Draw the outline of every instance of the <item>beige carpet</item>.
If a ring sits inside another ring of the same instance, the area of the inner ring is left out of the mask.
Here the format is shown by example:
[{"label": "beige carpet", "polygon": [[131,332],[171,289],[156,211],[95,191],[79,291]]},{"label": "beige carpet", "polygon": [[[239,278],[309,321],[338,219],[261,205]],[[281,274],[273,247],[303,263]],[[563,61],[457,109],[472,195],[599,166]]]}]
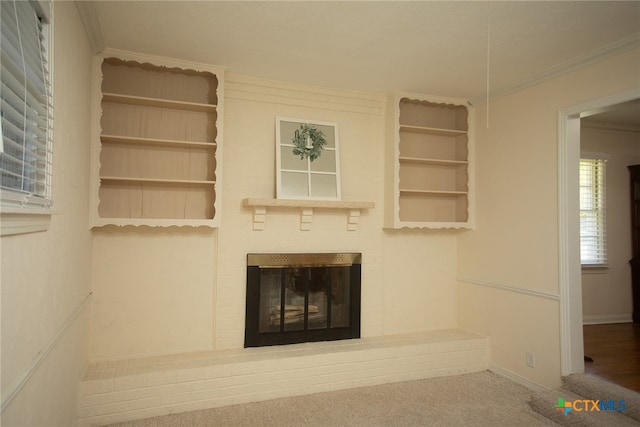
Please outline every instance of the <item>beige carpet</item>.
[{"label": "beige carpet", "polygon": [[532,392],[524,387],[486,370],[485,372],[390,384],[266,401],[171,415],[124,423],[112,424],[113,427],[132,427],[273,426],[283,427],[296,426],[338,427],[361,426],[504,426],[512,427],[555,426],[558,425],[534,411],[529,404]]},{"label": "beige carpet", "polygon": [[595,376],[583,374],[573,374],[563,378],[563,387],[589,399],[604,399],[618,401],[624,400],[626,408],[624,412],[624,415],[632,418],[640,423],[640,393],[622,387],[599,378]]},{"label": "beige carpet", "polygon": [[[600,379],[594,376],[583,374],[573,374],[563,378],[562,387],[557,389],[532,394],[531,407],[541,414],[563,426],[580,427],[640,427],[640,394]],[[603,401],[608,402],[608,410],[596,411],[591,407],[585,411],[585,402],[579,406],[580,410],[570,410],[567,415],[555,409],[559,396],[570,402],[581,401]],[[625,410],[621,410],[620,401],[624,401]],[[612,406],[609,402],[616,402]]]}]

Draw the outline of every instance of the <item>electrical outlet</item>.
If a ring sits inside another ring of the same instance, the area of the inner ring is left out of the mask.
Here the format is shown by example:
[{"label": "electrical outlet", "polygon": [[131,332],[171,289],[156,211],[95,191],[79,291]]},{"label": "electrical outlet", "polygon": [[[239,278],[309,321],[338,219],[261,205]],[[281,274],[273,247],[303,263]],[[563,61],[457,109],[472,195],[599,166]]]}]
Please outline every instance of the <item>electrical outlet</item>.
[{"label": "electrical outlet", "polygon": [[535,353],[531,352],[526,352],[526,364],[528,367],[535,368]]}]

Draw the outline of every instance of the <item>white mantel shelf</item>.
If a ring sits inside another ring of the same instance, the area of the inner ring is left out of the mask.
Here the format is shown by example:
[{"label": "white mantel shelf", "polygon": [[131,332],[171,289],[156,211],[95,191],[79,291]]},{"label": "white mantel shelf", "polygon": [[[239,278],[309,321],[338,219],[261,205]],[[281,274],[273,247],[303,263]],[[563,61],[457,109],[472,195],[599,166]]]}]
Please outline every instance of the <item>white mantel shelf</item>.
[{"label": "white mantel shelf", "polygon": [[259,231],[264,229],[266,218],[267,208],[299,209],[301,213],[300,220],[300,230],[305,231],[310,230],[314,209],[335,210],[344,210],[347,214],[347,231],[357,231],[360,214],[362,210],[374,208],[375,202],[341,201],[307,200],[271,199],[248,198],[243,200],[243,206],[253,208],[253,230]]}]

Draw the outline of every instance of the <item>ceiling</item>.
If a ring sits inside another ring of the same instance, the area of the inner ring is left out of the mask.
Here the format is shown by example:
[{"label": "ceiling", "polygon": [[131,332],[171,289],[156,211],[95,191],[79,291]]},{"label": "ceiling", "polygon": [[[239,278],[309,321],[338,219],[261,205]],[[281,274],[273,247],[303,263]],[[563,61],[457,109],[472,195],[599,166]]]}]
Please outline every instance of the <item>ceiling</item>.
[{"label": "ceiling", "polygon": [[583,118],[583,122],[595,126],[606,127],[625,128],[632,131],[640,132],[640,99],[635,100],[619,104],[606,111]]},{"label": "ceiling", "polygon": [[609,54],[640,45],[640,1],[376,1],[263,1],[91,1],[94,28],[101,37],[102,46],[225,66],[231,73],[332,88],[379,92],[402,90],[475,100],[551,76]]}]

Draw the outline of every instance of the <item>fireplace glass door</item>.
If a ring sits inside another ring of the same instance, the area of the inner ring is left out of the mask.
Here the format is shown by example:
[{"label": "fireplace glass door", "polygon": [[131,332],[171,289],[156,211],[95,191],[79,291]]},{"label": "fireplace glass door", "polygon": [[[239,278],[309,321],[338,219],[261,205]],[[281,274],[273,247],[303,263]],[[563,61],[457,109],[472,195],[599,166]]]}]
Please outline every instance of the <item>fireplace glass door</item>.
[{"label": "fireplace glass door", "polygon": [[354,338],[359,337],[360,295],[360,262],[353,264],[353,260],[359,261],[359,256],[335,257],[336,254],[283,254],[278,254],[279,258],[268,262],[262,253],[261,265],[251,265],[253,259],[250,254],[247,271],[247,302],[245,346],[249,347],[256,346]]}]

